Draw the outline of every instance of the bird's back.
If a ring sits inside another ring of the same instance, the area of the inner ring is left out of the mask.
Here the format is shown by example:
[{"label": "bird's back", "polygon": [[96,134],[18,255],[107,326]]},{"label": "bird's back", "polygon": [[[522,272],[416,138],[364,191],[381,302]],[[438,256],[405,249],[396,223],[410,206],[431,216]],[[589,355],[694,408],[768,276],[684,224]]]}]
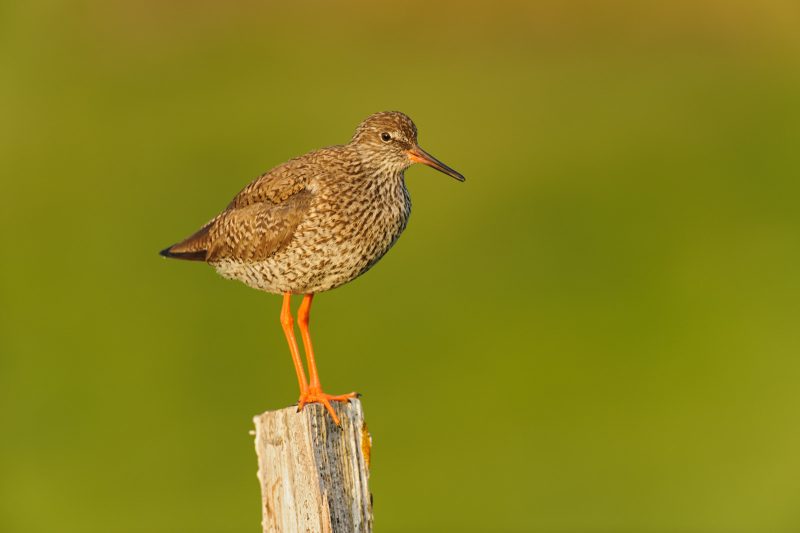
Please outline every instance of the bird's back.
[{"label": "bird's back", "polygon": [[347,146],[335,146],[312,152],[277,166],[253,181],[235,196],[226,209],[190,237],[161,252],[166,256],[205,261],[213,265],[223,276],[239,280],[254,288],[278,293],[320,292],[345,283],[369,269],[391,246],[405,227],[410,209],[410,204],[401,173],[389,180],[377,179],[362,165],[357,153]]},{"label": "bird's back", "polygon": [[318,150],[290,160],[275,167],[261,175],[246,186],[236,195],[224,210],[191,236],[161,252],[163,256],[211,262],[224,259],[253,260],[262,259],[278,251],[287,243],[309,206],[312,195],[308,184],[325,169],[325,163],[336,159],[342,147],[331,147]]}]

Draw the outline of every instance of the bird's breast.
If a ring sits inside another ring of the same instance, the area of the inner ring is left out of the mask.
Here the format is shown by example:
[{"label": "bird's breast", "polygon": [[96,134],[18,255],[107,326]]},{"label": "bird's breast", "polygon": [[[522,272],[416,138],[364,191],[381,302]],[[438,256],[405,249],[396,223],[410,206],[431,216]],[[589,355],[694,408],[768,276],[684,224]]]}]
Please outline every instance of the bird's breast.
[{"label": "bird's breast", "polygon": [[411,203],[401,175],[397,180],[378,180],[328,185],[312,192],[313,198],[304,216],[287,245],[266,259],[253,262],[238,260],[217,261],[214,265],[220,274],[226,277],[240,280],[252,287],[275,293],[317,293],[337,287],[359,276],[371,268],[391,247],[405,228],[410,214]]},{"label": "bird's breast", "polygon": [[325,290],[349,281],[368,270],[388,251],[406,227],[411,207],[410,198],[401,177],[394,183],[368,182],[352,188],[343,187],[321,196],[312,204],[307,219],[298,230],[295,244],[312,274],[308,284],[319,290]]}]

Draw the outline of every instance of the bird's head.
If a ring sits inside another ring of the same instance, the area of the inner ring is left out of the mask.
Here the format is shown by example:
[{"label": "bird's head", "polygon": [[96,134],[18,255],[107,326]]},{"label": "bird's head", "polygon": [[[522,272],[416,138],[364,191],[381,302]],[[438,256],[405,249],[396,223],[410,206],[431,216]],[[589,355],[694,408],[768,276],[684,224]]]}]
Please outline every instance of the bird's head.
[{"label": "bird's head", "polygon": [[368,117],[358,126],[351,142],[358,150],[362,157],[381,167],[401,171],[416,163],[422,163],[438,170],[460,181],[465,181],[464,177],[459,173],[424,151],[417,143],[417,129],[411,118],[400,112],[393,111],[376,113]]}]

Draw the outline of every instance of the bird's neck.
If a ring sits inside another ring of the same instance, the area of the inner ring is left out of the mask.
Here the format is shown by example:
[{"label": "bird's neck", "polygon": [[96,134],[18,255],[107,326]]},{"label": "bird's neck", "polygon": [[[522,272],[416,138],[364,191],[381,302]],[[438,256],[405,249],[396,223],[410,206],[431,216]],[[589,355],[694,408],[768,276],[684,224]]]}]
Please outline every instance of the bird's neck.
[{"label": "bird's neck", "polygon": [[362,172],[373,178],[397,182],[402,182],[404,172],[408,165],[391,158],[387,158],[385,155],[375,151],[362,149],[354,145],[354,155]]}]

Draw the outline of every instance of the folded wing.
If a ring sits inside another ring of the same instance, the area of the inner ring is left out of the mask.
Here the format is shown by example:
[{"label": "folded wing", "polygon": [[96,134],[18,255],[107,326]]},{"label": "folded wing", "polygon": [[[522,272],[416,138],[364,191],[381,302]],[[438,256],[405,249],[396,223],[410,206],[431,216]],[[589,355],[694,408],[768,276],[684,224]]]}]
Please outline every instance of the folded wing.
[{"label": "folded wing", "polygon": [[306,188],[306,177],[310,169],[298,161],[290,161],[261,176],[246,187],[238,194],[224,211],[188,238],[162,251],[161,255],[174,258],[212,262],[227,259],[247,262],[264,260],[284,248],[291,240],[297,228],[310,206],[311,194]]}]

